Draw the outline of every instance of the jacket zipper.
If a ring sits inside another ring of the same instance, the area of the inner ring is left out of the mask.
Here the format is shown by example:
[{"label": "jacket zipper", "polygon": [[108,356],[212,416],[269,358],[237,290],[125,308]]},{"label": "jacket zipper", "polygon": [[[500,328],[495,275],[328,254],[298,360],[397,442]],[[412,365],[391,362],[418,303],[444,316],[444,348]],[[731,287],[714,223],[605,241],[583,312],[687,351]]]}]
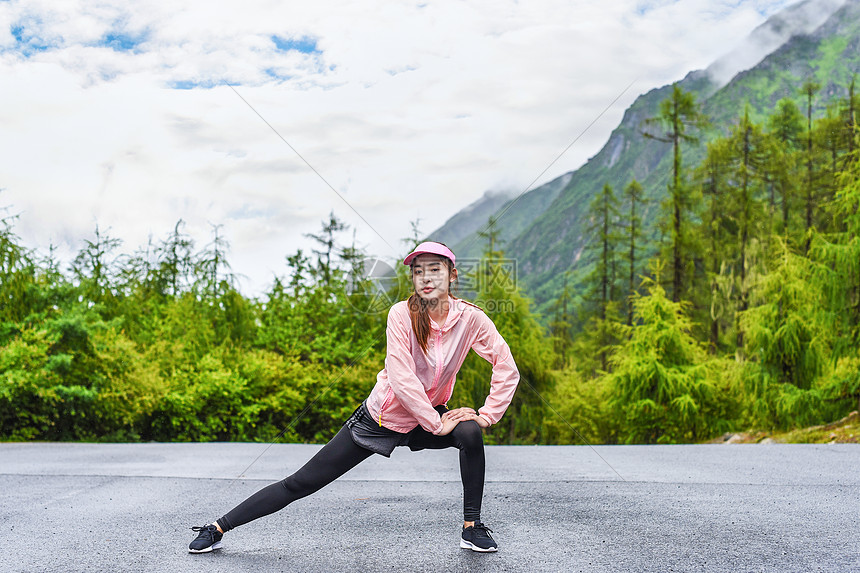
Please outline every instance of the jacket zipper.
[{"label": "jacket zipper", "polygon": [[438,330],[436,336],[435,352],[436,358],[434,380],[430,390],[431,394],[435,391],[438,385],[439,380],[441,373],[442,367],[441,344],[441,330]]},{"label": "jacket zipper", "polygon": [[453,378],[451,384],[449,384],[445,399],[443,403],[447,406],[448,401],[450,400],[453,393],[453,388],[454,384],[453,383]]}]

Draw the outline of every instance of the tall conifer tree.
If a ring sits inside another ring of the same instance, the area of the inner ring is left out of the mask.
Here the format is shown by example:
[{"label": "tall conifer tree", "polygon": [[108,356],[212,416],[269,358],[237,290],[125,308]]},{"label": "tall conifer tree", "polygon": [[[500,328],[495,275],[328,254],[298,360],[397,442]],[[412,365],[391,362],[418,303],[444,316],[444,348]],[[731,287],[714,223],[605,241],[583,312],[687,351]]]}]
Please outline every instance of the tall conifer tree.
[{"label": "tall conifer tree", "polygon": [[627,249],[624,255],[628,264],[627,281],[627,305],[628,309],[627,320],[627,326],[632,325],[633,317],[632,297],[636,294],[636,277],[639,262],[636,256],[640,257],[644,247],[642,240],[643,235],[642,230],[641,209],[645,201],[642,185],[634,179],[627,186],[624,193],[626,204],[626,216],[623,222],[624,232],[627,243]]},{"label": "tall conifer tree", "polygon": [[[727,184],[729,211],[736,237],[733,253],[734,265],[737,273],[738,311],[742,313],[749,307],[749,281],[751,249],[752,245],[761,239],[764,230],[761,225],[763,212],[762,198],[768,177],[767,170],[770,144],[760,125],[751,122],[748,108],[739,123],[732,131],[726,142]],[[737,338],[736,347],[739,354],[743,354],[744,344],[744,335],[742,326],[738,323],[736,333]]]},{"label": "tall conifer tree", "polygon": [[[685,285],[685,267],[690,261],[689,248],[692,239],[689,230],[689,217],[695,210],[695,202],[692,193],[683,176],[682,153],[682,143],[695,144],[700,140],[690,132],[703,129],[708,122],[692,92],[686,92],[677,84],[673,84],[671,95],[660,103],[659,115],[645,120],[646,130],[642,132],[645,137],[672,144],[673,149],[671,178],[668,186],[669,198],[666,206],[668,213],[668,234],[670,242],[670,261],[672,272],[672,301],[677,302],[681,299]],[[662,134],[656,132],[661,128],[665,130]]]},{"label": "tall conifer tree", "polygon": [[807,236],[804,246],[804,252],[808,251],[810,244],[809,232],[813,226],[814,209],[816,198],[816,184],[814,148],[813,125],[812,115],[814,98],[821,86],[813,80],[809,79],[803,83],[802,91],[806,98],[807,107],[806,112],[807,126],[805,136],[805,179],[804,191],[805,213],[805,229]]},{"label": "tall conifer tree", "polygon": [[786,98],[778,101],[776,110],[768,119],[768,132],[777,144],[773,148],[770,171],[773,177],[772,184],[780,197],[781,217],[781,224],[777,229],[783,236],[785,241],[789,241],[790,234],[792,206],[796,201],[799,175],[797,169],[800,150],[802,149],[803,128],[803,116],[796,104],[790,99]]}]

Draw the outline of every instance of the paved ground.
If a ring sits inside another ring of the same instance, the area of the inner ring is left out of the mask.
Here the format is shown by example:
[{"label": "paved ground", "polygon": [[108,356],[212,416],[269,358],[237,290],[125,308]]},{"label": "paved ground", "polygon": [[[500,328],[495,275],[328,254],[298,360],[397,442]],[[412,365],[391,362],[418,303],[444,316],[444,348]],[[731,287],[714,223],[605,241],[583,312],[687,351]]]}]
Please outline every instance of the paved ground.
[{"label": "paved ground", "polygon": [[212,554],[190,555],[185,548],[193,536],[188,528],[219,516],[257,489],[299,467],[319,446],[275,445],[240,478],[236,479],[266,447],[259,444],[104,444],[0,443],[0,572],[140,571],[188,572],[279,571],[470,571],[860,571],[860,445],[735,445],[556,447],[489,447],[484,517],[502,547],[498,554],[480,555],[457,546],[462,500],[455,451],[410,452],[400,447],[390,460],[375,456],[321,492],[225,536],[225,549]]}]

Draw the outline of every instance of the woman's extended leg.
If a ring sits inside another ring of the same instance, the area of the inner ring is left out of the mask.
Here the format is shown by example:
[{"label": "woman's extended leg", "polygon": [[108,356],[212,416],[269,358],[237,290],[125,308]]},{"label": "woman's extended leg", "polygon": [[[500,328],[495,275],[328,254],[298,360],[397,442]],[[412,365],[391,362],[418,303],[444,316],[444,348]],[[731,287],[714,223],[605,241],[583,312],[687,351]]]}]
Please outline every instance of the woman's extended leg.
[{"label": "woman's extended leg", "polygon": [[263,516],[279,511],[294,501],[317,491],[342,475],[374,453],[355,444],[351,438],[349,429],[345,425],[331,441],[327,444],[310,460],[295,473],[281,481],[270,485],[258,491],[222,517],[216,521],[220,529],[225,532]]}]

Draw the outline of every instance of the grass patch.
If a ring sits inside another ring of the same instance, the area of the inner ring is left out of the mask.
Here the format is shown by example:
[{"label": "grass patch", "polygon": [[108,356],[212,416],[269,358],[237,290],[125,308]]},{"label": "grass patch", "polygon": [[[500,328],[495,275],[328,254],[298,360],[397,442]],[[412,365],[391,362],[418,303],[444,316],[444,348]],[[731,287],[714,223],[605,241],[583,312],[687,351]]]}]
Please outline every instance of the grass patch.
[{"label": "grass patch", "polygon": [[838,443],[860,443],[860,413],[854,411],[844,418],[828,424],[779,432],[752,431],[726,434],[708,443],[800,443],[815,444]]}]

